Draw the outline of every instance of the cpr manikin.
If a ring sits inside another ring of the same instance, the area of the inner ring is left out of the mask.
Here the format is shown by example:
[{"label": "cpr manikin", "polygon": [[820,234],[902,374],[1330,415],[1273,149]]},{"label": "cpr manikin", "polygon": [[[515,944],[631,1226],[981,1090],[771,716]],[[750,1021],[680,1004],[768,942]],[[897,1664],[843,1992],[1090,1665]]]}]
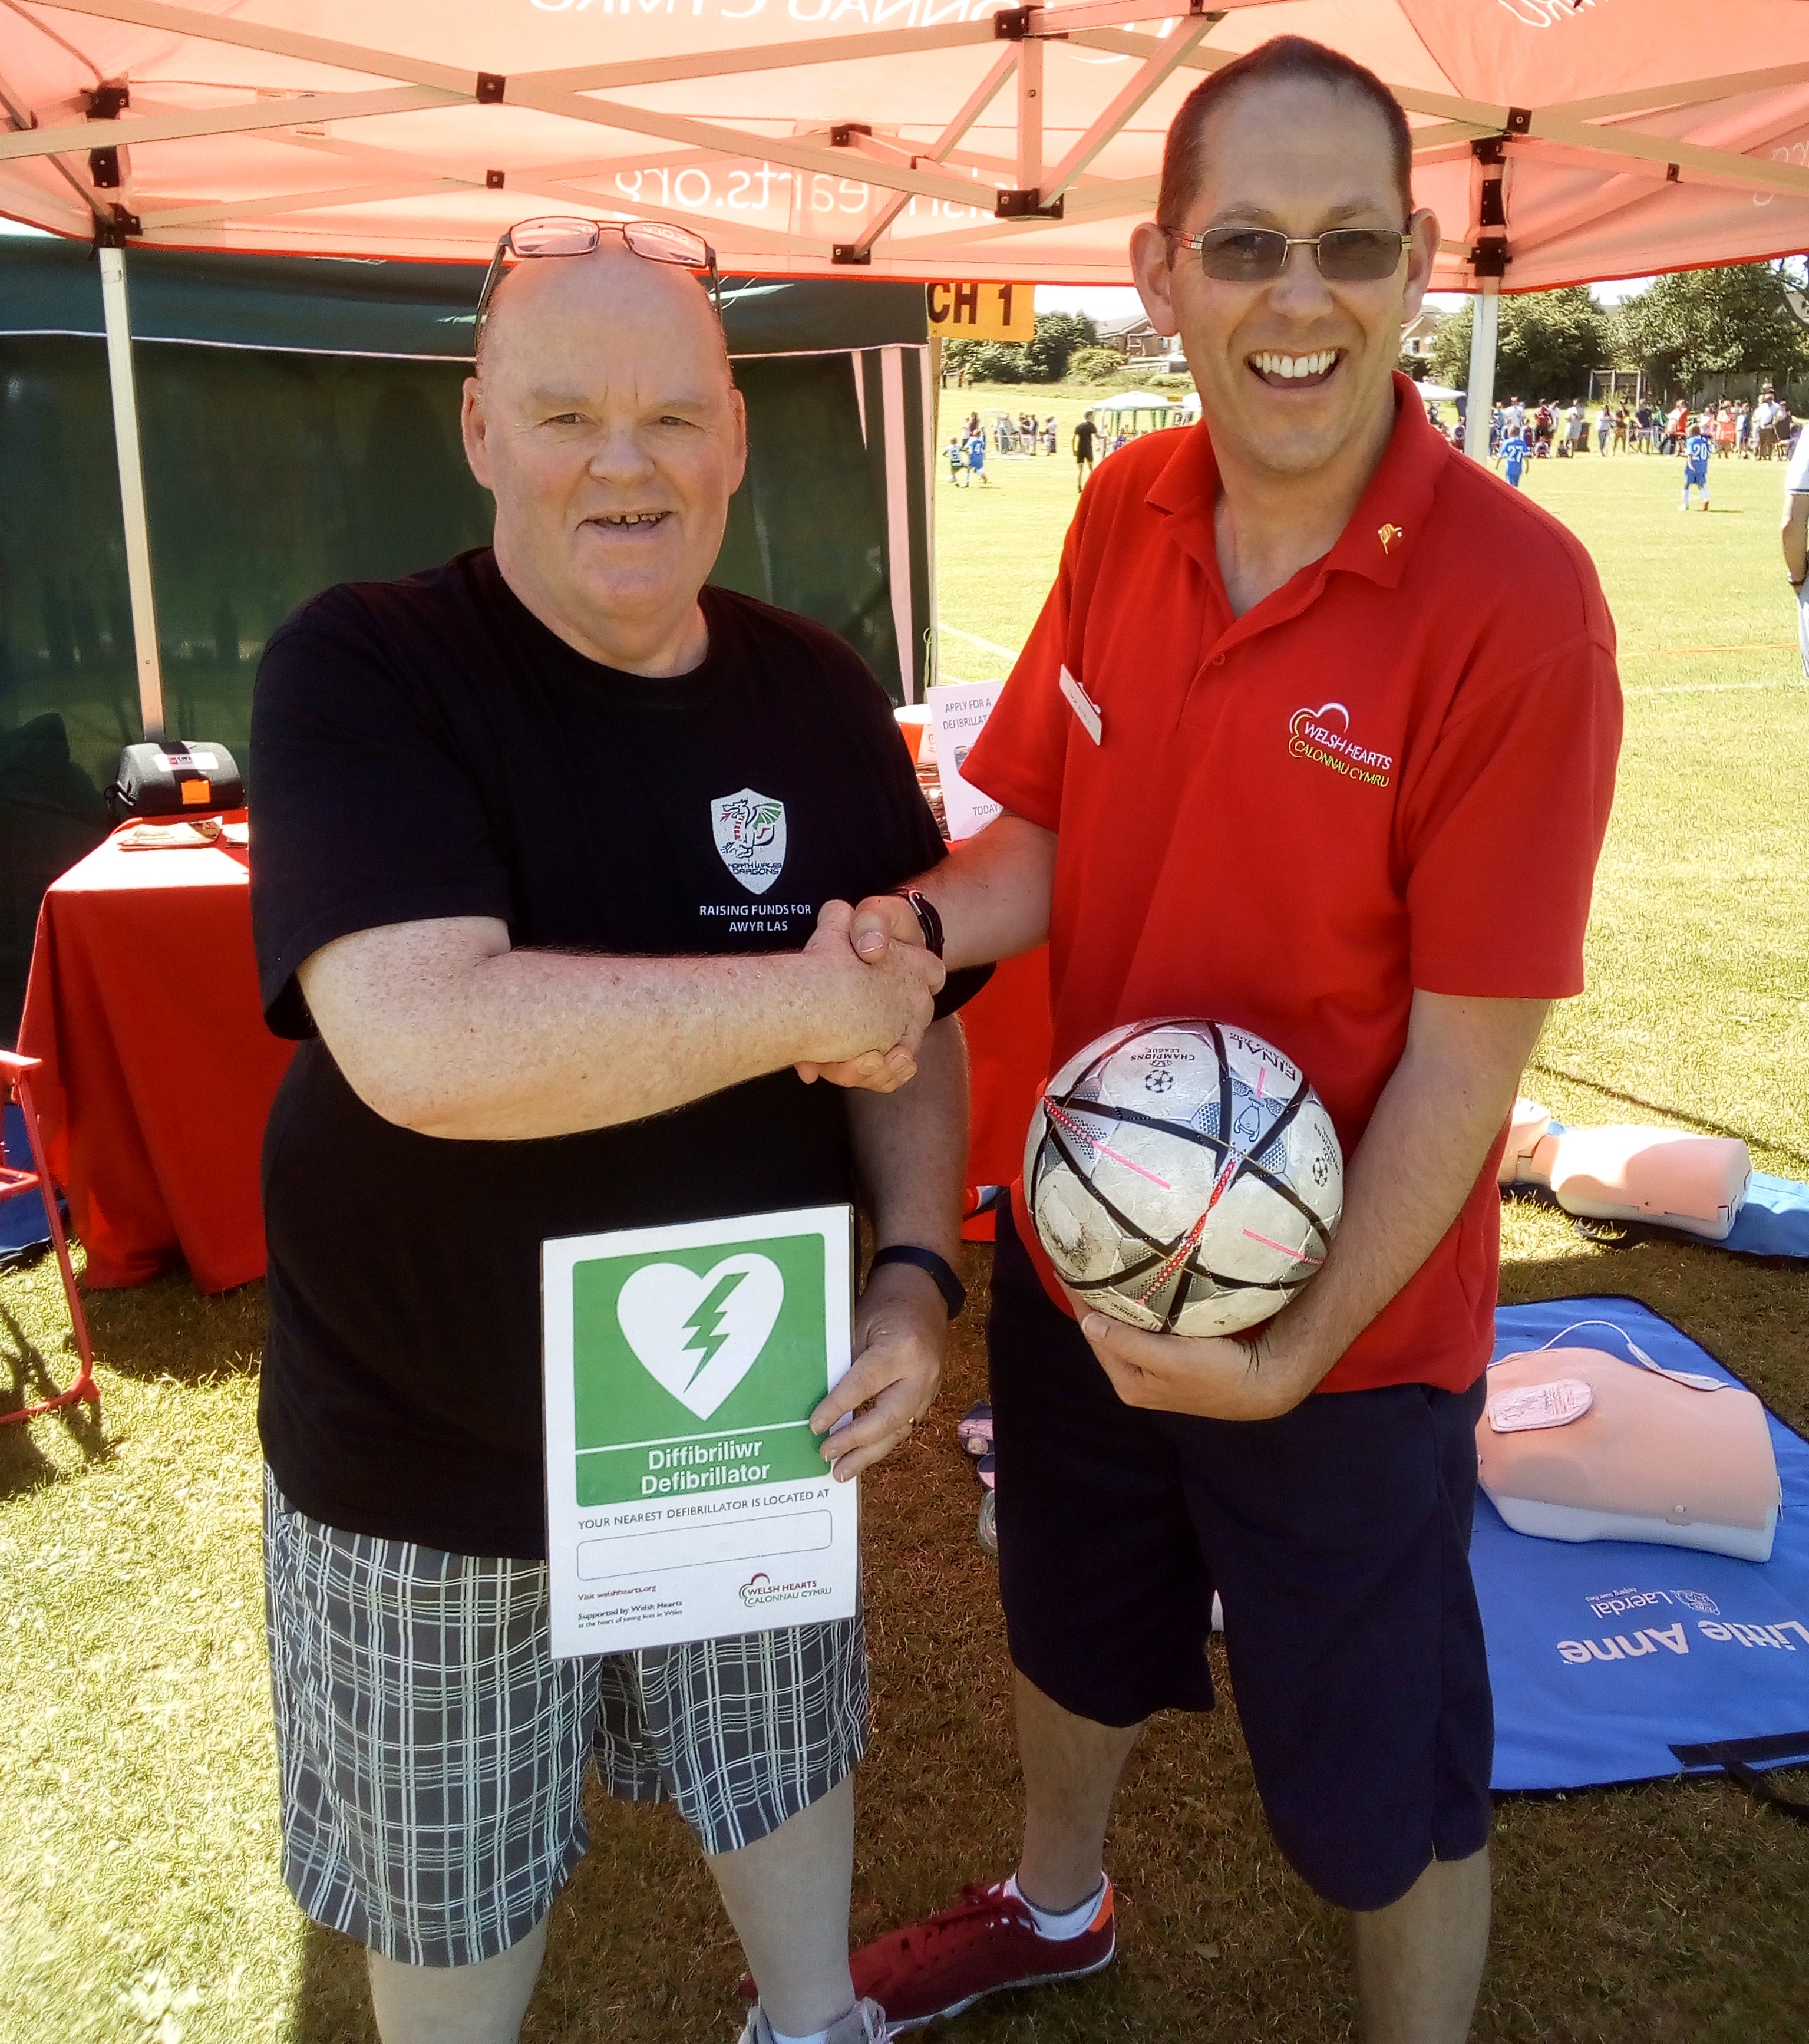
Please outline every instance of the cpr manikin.
[{"label": "cpr manikin", "polygon": [[1630,1125],[1553,1130],[1548,1111],[1534,1101],[1517,1099],[1498,1176],[1502,1185],[1528,1184],[1548,1188],[1565,1211],[1583,1217],[1657,1224],[1718,1242],[1726,1239],[1744,1203],[1753,1166],[1746,1144],[1738,1139]]}]

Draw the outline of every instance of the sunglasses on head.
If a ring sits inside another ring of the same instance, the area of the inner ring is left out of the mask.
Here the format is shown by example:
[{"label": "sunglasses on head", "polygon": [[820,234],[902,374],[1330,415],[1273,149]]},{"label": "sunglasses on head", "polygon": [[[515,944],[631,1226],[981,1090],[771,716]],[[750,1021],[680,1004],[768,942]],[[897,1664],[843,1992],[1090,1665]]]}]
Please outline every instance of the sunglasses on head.
[{"label": "sunglasses on head", "polygon": [[1292,247],[1312,248],[1321,276],[1330,282],[1378,282],[1394,274],[1412,239],[1407,231],[1342,228],[1310,237],[1292,237],[1271,229],[1227,227],[1188,236],[1172,229],[1164,229],[1173,244],[1198,253],[1204,275],[1216,280],[1243,284],[1269,281],[1281,275]]},{"label": "sunglasses on head", "polygon": [[720,319],[722,309],[716,253],[700,234],[678,225],[641,220],[604,223],[578,217],[542,217],[517,223],[499,239],[482,289],[475,316],[474,334],[481,333],[488,308],[509,256],[520,259],[587,256],[597,251],[605,232],[620,232],[629,252],[645,259],[705,272],[711,297]]}]

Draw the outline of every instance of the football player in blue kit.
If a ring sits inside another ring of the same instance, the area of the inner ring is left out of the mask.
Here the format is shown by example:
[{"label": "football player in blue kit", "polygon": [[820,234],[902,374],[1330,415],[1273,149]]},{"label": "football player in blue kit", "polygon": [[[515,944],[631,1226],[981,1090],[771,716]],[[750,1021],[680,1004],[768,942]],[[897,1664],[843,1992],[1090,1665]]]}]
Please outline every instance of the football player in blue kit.
[{"label": "football player in blue kit", "polygon": [[1701,507],[1705,512],[1709,507],[1708,468],[1714,444],[1703,428],[1703,421],[1700,418],[1692,421],[1684,448],[1685,470],[1680,511],[1687,511],[1690,507],[1690,493],[1692,486],[1701,490]]}]

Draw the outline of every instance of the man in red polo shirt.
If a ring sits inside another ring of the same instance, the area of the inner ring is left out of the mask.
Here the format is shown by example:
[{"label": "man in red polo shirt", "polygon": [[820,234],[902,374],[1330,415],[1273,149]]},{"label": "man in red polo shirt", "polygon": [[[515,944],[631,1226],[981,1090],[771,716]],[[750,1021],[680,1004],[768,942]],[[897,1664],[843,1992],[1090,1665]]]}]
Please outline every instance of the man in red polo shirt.
[{"label": "man in red polo shirt", "polygon": [[1392,366],[1431,274],[1438,227],[1411,206],[1408,123],[1379,80],[1319,45],[1283,38],[1222,69],[1189,97],[1169,135],[1158,217],[1131,244],[1143,301],[1158,331],[1183,335],[1204,422],[1134,442],[1089,485],[1046,608],[964,772],[1008,813],[917,885],[925,899],[863,904],[856,949],[945,937],[951,966],[1050,943],[1056,1065],[1112,1025],[1167,1015],[1212,1017],[1255,1030],[1302,1064],[1336,1121],[1347,1165],[1343,1224],[1315,1281],[1259,1331],[1229,1340],[1146,1335],[1088,1311],[1078,1326],[1018,1201],[1001,1223],[990,1322],[1001,1589],[1015,1666],[1027,1808],[1024,1852],[1014,1876],[855,1956],[855,1983],[907,2029],[999,1988],[1095,1971],[1115,1949],[1103,1841],[1116,1778],[1146,1716],[1212,1704],[1205,1644],[1216,1589],[1242,1724],[1273,1832],[1317,1892],[1351,1912],[1365,2034],[1388,2044],[1454,2044],[1466,2034],[1487,1942],[1492,1712],[1467,1552],[1499,1250],[1495,1164],[1518,1078],[1551,1001],[1578,993],[1592,878],[1609,810],[1621,720],[1611,623],[1588,555],[1561,525],[1445,444]]}]

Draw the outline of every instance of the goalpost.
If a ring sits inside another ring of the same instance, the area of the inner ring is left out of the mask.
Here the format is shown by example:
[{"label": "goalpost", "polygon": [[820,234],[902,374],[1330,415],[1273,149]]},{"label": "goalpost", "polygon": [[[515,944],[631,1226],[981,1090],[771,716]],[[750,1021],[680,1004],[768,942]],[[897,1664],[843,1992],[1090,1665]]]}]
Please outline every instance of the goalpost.
[{"label": "goalpost", "polygon": [[1643,397],[1643,375],[1638,370],[1600,368],[1591,371],[1588,401],[1592,405],[1600,402],[1611,402],[1623,395],[1636,406]]}]

